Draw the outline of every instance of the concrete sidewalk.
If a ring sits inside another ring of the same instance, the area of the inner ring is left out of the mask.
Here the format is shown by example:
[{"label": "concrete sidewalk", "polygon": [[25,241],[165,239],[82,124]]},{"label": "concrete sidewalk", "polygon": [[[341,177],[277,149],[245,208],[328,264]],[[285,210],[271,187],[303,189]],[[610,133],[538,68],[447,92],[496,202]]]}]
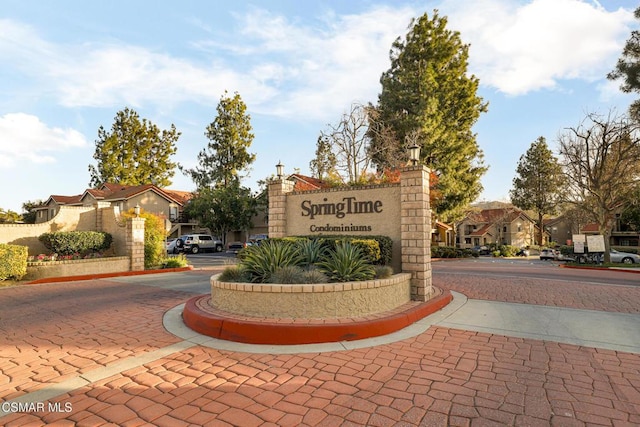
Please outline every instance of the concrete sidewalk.
[{"label": "concrete sidewalk", "polygon": [[[314,425],[640,425],[640,355],[638,350],[640,313],[615,313],[617,302],[607,306],[600,287],[562,286],[564,308],[526,304],[539,299],[540,288],[521,287],[518,304],[467,299],[457,292],[451,306],[395,334],[363,341],[284,348],[219,342],[184,329],[180,324],[180,304],[207,286],[208,272],[188,272],[159,277],[118,278],[84,282],[43,285],[0,290],[0,410],[0,425],[164,425],[171,426],[194,425]],[[640,299],[640,288],[617,288],[631,305]],[[574,309],[593,298],[613,312]],[[452,289],[469,290],[464,279],[448,277],[446,285]],[[482,292],[501,293],[499,281],[483,283]],[[558,288],[559,283],[549,283],[549,290]]]}]

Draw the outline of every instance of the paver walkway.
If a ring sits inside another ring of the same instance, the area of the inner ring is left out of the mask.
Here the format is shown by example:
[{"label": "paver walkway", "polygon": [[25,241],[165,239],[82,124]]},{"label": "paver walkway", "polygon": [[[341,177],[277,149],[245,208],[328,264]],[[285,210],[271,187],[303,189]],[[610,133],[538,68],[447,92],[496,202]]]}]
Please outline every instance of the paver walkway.
[{"label": "paver walkway", "polygon": [[[12,413],[0,418],[0,425],[163,425],[170,426],[193,425],[329,425],[559,425],[640,425],[640,354],[592,348],[434,326],[416,337],[374,347],[321,353],[283,354],[255,354],[217,350],[194,344],[180,348],[181,340],[162,328],[163,313],[194,295],[190,293],[107,280],[0,289],[0,408],[10,400],[58,383],[60,387],[77,375],[90,379],[54,398],[47,398],[45,411]],[[447,279],[435,274],[434,285],[464,293],[470,298],[504,300],[515,292],[520,302],[593,309],[595,305],[604,311],[634,313],[631,305],[640,300],[640,288],[615,287],[626,303],[601,298],[600,287],[548,282],[539,286],[520,286],[517,291],[504,281],[479,279],[480,284],[470,283],[468,276],[447,275]],[[99,371],[119,363],[124,369],[103,378]],[[127,360],[149,358],[138,366],[126,368]],[[556,291],[558,298],[539,295]]]}]

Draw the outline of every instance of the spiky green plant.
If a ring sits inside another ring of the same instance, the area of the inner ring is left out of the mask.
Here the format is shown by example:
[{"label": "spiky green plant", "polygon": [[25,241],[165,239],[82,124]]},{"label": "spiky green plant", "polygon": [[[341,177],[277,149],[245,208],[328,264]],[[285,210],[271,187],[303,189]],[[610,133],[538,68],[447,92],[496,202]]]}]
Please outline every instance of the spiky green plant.
[{"label": "spiky green plant", "polygon": [[240,264],[249,277],[249,281],[256,283],[268,283],[272,274],[278,269],[282,267],[298,265],[300,261],[299,249],[295,244],[287,242],[275,242],[267,240],[258,245],[246,248]]},{"label": "spiky green plant", "polygon": [[373,266],[368,263],[368,259],[364,256],[359,248],[349,243],[345,242],[343,243],[337,243],[335,247],[335,251],[330,252],[322,261],[317,264],[318,268],[322,271],[329,277],[331,281],[342,282],[367,280],[371,279],[376,275]]},{"label": "spiky green plant", "polygon": [[310,266],[316,264],[322,260],[326,253],[326,247],[323,242],[319,239],[309,240],[311,239],[306,239],[302,240],[298,240],[295,244],[299,248],[299,252],[301,257],[301,266]]},{"label": "spiky green plant", "polygon": [[304,271],[301,267],[293,265],[281,267],[274,271],[271,275],[269,282],[276,284],[290,284],[303,283],[304,277],[303,275]]}]

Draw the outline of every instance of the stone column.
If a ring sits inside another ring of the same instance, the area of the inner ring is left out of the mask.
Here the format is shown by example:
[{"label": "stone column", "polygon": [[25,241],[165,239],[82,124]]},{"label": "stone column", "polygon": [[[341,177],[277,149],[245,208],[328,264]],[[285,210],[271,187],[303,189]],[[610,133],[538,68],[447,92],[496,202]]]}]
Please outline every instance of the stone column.
[{"label": "stone column", "polygon": [[111,207],[111,203],[109,202],[99,201],[94,204],[94,206],[96,210],[96,231],[104,231],[104,221],[103,217],[104,209],[110,208]]},{"label": "stone column", "polygon": [[140,271],[145,269],[144,264],[144,244],[145,218],[128,218],[126,224],[126,247],[127,253],[130,258],[131,264],[130,271]]},{"label": "stone column", "polygon": [[268,187],[269,204],[268,223],[269,237],[271,238],[286,237],[287,233],[286,222],[286,195],[294,190],[294,182],[284,179],[276,179],[269,182]]},{"label": "stone column", "polygon": [[427,301],[432,293],[431,250],[431,216],[429,196],[429,169],[423,165],[417,165],[401,169],[401,249],[402,271],[412,274],[411,285],[411,299],[417,301]]}]

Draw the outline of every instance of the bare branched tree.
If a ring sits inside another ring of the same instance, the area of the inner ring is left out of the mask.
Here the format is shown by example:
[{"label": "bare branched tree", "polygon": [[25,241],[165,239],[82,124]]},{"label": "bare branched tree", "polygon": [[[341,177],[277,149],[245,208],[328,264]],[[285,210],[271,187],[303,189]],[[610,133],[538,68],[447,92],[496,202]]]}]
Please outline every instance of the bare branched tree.
[{"label": "bare branched tree", "polygon": [[[349,112],[345,112],[337,124],[328,126],[326,131],[321,132],[318,143],[328,143],[335,158],[334,168],[345,183],[356,183],[365,178],[373,165],[372,160],[375,156],[385,151],[390,151],[384,154],[386,158],[394,159],[393,163],[387,166],[396,168],[402,161],[406,161],[406,152],[396,153],[398,144],[396,143],[394,134],[389,128],[377,122],[377,111],[371,106],[353,103]],[[387,143],[376,144],[375,153],[371,142],[374,134]]]},{"label": "bare branched tree", "polygon": [[605,237],[605,262],[610,262],[610,236],[615,223],[616,214],[631,202],[631,198],[640,185],[640,125],[626,117],[615,116],[611,111],[607,117],[596,114],[589,114],[583,123],[576,127],[569,129],[559,137],[560,147],[559,151],[567,186],[565,193],[565,202],[578,207],[588,215],[590,220],[598,224],[600,233]]}]

